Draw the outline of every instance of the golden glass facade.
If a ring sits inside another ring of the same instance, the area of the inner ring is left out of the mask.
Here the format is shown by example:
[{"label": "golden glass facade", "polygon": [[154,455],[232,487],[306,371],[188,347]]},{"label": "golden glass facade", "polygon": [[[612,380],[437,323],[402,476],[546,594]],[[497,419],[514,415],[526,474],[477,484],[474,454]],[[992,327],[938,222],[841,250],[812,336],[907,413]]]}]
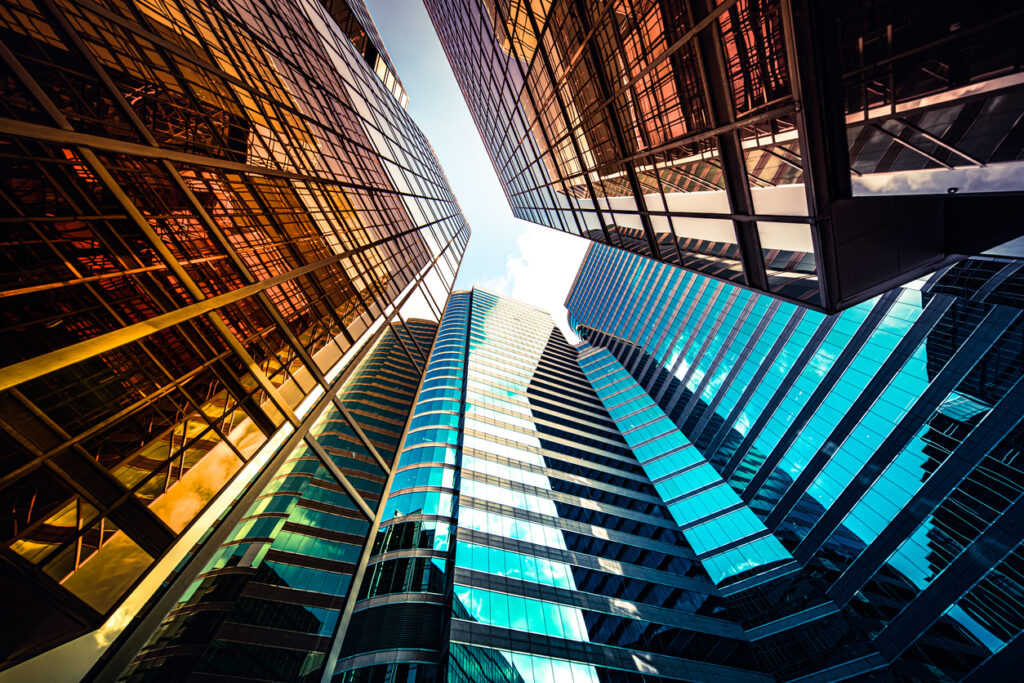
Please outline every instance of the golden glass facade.
[{"label": "golden glass facade", "polygon": [[391,480],[396,454],[438,325],[434,321],[412,320],[387,330],[359,363],[338,394],[336,403],[294,449],[269,483],[258,490],[227,537],[207,559],[167,615],[155,627],[138,655],[126,646],[123,659],[135,658],[123,673],[114,661],[96,680],[118,674],[123,681],[176,681],[213,674],[241,679],[318,680],[333,641],[344,637],[339,625],[347,622],[361,574],[360,556],[368,553],[372,526],[380,520],[382,495]]},{"label": "golden glass facade", "polygon": [[0,371],[0,437],[5,445],[0,476],[0,563],[9,621],[25,627],[4,637],[3,658],[9,665],[102,625],[229,484],[258,457],[272,436],[308,427],[355,348],[404,314],[437,318],[453,282],[470,231],[432,150],[386,79],[377,75],[321,2],[146,0],[106,3],[63,0],[18,0],[0,3],[0,221],[4,222],[3,274],[4,366]]},{"label": "golden glass facade", "polygon": [[1024,157],[1024,86],[1016,42],[1024,18],[1014,3],[913,2],[886,0],[833,3],[793,0],[425,0],[428,10],[514,212],[519,217],[831,313],[1020,234],[1008,227],[1023,209],[1020,162]]}]

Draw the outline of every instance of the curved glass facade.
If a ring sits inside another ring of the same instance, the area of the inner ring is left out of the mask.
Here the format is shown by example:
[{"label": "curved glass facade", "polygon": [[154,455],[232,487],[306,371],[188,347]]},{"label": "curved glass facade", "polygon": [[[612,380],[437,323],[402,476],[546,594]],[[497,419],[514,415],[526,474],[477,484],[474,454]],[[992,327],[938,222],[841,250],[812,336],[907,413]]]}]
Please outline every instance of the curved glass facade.
[{"label": "curved glass facade", "polygon": [[569,346],[546,313],[478,289],[453,294],[438,334],[385,509],[370,566],[371,586],[364,585],[333,679],[352,682],[382,680],[519,681],[580,680],[687,680],[717,676],[727,680],[770,680],[758,671],[742,628],[722,617],[722,599],[584,373],[577,351]]}]

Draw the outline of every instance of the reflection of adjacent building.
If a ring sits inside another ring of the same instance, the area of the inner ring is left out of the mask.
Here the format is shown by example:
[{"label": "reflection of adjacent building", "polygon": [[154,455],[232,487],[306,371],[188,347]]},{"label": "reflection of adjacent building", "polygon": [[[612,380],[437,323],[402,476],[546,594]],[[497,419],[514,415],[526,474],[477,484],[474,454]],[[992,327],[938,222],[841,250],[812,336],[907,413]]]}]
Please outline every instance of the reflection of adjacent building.
[{"label": "reflection of adjacent building", "polygon": [[[429,0],[427,6],[516,216],[826,311],[841,310],[969,254],[974,254],[1020,234],[1014,219],[1020,212],[1024,84],[1014,46],[1024,18],[1014,3],[945,3],[941,9],[891,1],[829,4],[775,0],[612,2],[596,7],[577,1]],[[477,30],[478,15],[490,23],[490,33]]]},{"label": "reflection of adjacent building", "polygon": [[424,277],[431,273],[433,307],[440,311],[469,233],[425,139],[317,1],[270,29],[257,17],[267,9],[245,2],[199,8],[194,16],[169,3],[129,4],[112,9],[59,2],[13,4],[0,20],[6,71],[0,128],[2,211],[5,228],[3,280],[5,361],[0,373],[3,438],[7,451],[0,476],[3,581],[13,596],[7,616],[26,628],[8,632],[3,654],[8,666],[110,622],[123,626],[143,601],[138,582],[205,516],[223,488],[255,475],[251,466],[271,437],[317,416],[317,398],[360,343],[370,338],[410,291],[425,291]]},{"label": "reflection of adjacent building", "polygon": [[357,590],[351,584],[373,520],[365,515],[357,498],[375,514],[418,384],[426,357],[416,348],[430,348],[437,323],[413,321],[386,332],[358,365],[338,395],[338,403],[260,493],[225,542],[206,563],[197,578],[159,624],[124,675],[126,680],[180,680],[192,675],[212,674],[279,680],[305,680],[319,677],[347,599]]},{"label": "reflection of adjacent building", "polygon": [[400,81],[395,67],[365,5],[362,0],[322,0],[331,16],[374,72],[399,102],[403,109],[408,109],[409,99]]},{"label": "reflection of adjacent building", "polygon": [[870,650],[834,650],[830,656],[855,670],[884,669],[914,680],[996,680],[1009,674],[1022,631],[1021,526],[1024,479],[1019,456],[1024,402],[1022,260],[1002,257],[972,257],[914,284],[828,316],[597,244],[589,250],[566,303],[580,336],[614,356],[693,445],[658,462],[654,486],[682,492],[666,498],[670,511],[698,496],[688,453],[697,452],[726,482],[800,567],[780,577],[765,569],[759,586],[732,591],[730,611],[762,645],[777,637],[795,647],[782,657],[784,672],[851,625]]},{"label": "reflection of adjacent building", "polygon": [[[956,456],[957,450],[1012,386],[1021,379],[1024,362],[1024,316],[1020,316],[970,371],[929,421],[927,430],[922,435],[929,458],[922,467],[922,480],[934,476],[948,458]],[[933,514],[925,533],[929,550],[926,555],[927,571],[934,576],[948,567],[963,549],[964,540],[976,537],[1008,503],[1017,497],[1019,485],[1019,460],[1023,445],[1019,427],[1016,437],[1000,444],[959,490],[940,504]],[[990,634],[992,640],[1010,640],[1016,633],[1021,601],[1024,595],[1012,577],[1021,560],[1012,555],[981,579],[977,585],[959,601],[957,608]],[[970,318],[978,313],[979,306],[969,301],[979,282],[991,281],[1004,264],[1000,261],[974,260],[950,274],[932,290],[931,295],[957,296],[953,309],[958,319],[965,322],[929,335],[929,374],[933,376],[941,371],[955,352],[969,342]],[[1024,308],[1024,303],[1019,296],[1006,296],[1002,290],[988,299],[992,304]],[[1020,278],[1016,274],[1008,279],[1019,286]]]}]

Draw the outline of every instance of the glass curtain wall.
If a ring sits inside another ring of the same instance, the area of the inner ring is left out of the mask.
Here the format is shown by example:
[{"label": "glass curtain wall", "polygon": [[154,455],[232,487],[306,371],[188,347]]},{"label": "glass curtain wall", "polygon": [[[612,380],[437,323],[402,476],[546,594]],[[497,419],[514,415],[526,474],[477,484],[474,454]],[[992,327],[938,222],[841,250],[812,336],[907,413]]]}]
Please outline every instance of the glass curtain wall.
[{"label": "glass curtain wall", "polygon": [[[1024,421],[1024,261],[1005,258],[973,258],[830,317],[597,244],[588,253],[566,303],[579,335],[614,356],[682,435],[686,447],[644,468],[676,514],[678,504],[711,495],[701,485],[723,490],[721,525],[760,538],[763,524],[807,578],[802,584],[823,589],[828,599],[802,617],[811,622],[839,610],[862,627],[881,656],[861,660],[862,672],[882,665],[914,679],[957,680],[1009,663],[1022,629],[1020,591],[1020,519],[1024,481],[1020,458]],[[768,603],[749,592],[736,598],[750,607]]]},{"label": "glass curtain wall", "polygon": [[428,141],[319,0],[152,1],[99,4],[56,0],[13,0],[0,3],[0,203],[4,228],[0,297],[4,302],[4,367],[0,369],[0,433],[6,453],[0,465],[0,582],[8,597],[7,617],[24,628],[6,630],[1,651],[5,667],[105,625],[96,647],[107,645],[161,582],[144,580],[156,566],[165,577],[181,557],[175,539],[191,533],[188,549],[218,512],[210,506],[223,489],[251,479],[289,431],[307,429],[348,359],[404,304],[406,316],[437,319],[453,281],[470,232]]},{"label": "glass curtain wall", "polygon": [[758,671],[742,628],[722,617],[723,601],[581,369],[580,360],[545,312],[476,289],[454,294],[442,322],[385,507],[382,524],[334,677],[335,681],[418,680],[484,681],[771,680]]},{"label": "glass curtain wall", "polygon": [[[963,244],[948,243],[941,227],[948,194],[1015,193],[1012,205],[995,204],[1006,221],[1021,212],[1024,89],[1018,40],[1024,17],[1016,3],[912,2],[888,0],[830,3],[795,0],[539,0],[426,0],[429,12],[515,216],[815,308],[834,312],[937,267],[943,259],[984,243],[981,230],[946,213],[963,233]],[[916,251],[890,238],[897,232],[914,243]],[[932,200],[900,199],[925,193]],[[895,220],[916,213],[915,221]]]},{"label": "glass curtain wall", "polygon": [[179,681],[191,676],[216,675],[233,679],[318,680],[347,601],[352,600],[352,578],[370,533],[437,326],[429,321],[414,320],[386,331],[346,381],[334,404],[292,453],[178,601],[120,680],[132,681]]}]

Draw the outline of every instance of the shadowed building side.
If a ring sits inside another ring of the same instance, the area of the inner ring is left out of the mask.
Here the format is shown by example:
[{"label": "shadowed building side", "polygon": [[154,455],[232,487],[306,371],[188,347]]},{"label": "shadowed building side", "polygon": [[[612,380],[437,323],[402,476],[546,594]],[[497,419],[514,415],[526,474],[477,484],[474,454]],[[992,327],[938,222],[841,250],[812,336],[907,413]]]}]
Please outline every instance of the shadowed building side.
[{"label": "shadowed building side", "polygon": [[1018,217],[1024,209],[1021,161],[1024,157],[1024,84],[1016,37],[1024,26],[1024,14],[1016,2],[907,2],[900,0],[865,0],[838,4],[792,0],[676,0],[590,3],[579,0],[426,0],[425,4],[515,216],[813,308],[833,313],[1021,234]]}]

